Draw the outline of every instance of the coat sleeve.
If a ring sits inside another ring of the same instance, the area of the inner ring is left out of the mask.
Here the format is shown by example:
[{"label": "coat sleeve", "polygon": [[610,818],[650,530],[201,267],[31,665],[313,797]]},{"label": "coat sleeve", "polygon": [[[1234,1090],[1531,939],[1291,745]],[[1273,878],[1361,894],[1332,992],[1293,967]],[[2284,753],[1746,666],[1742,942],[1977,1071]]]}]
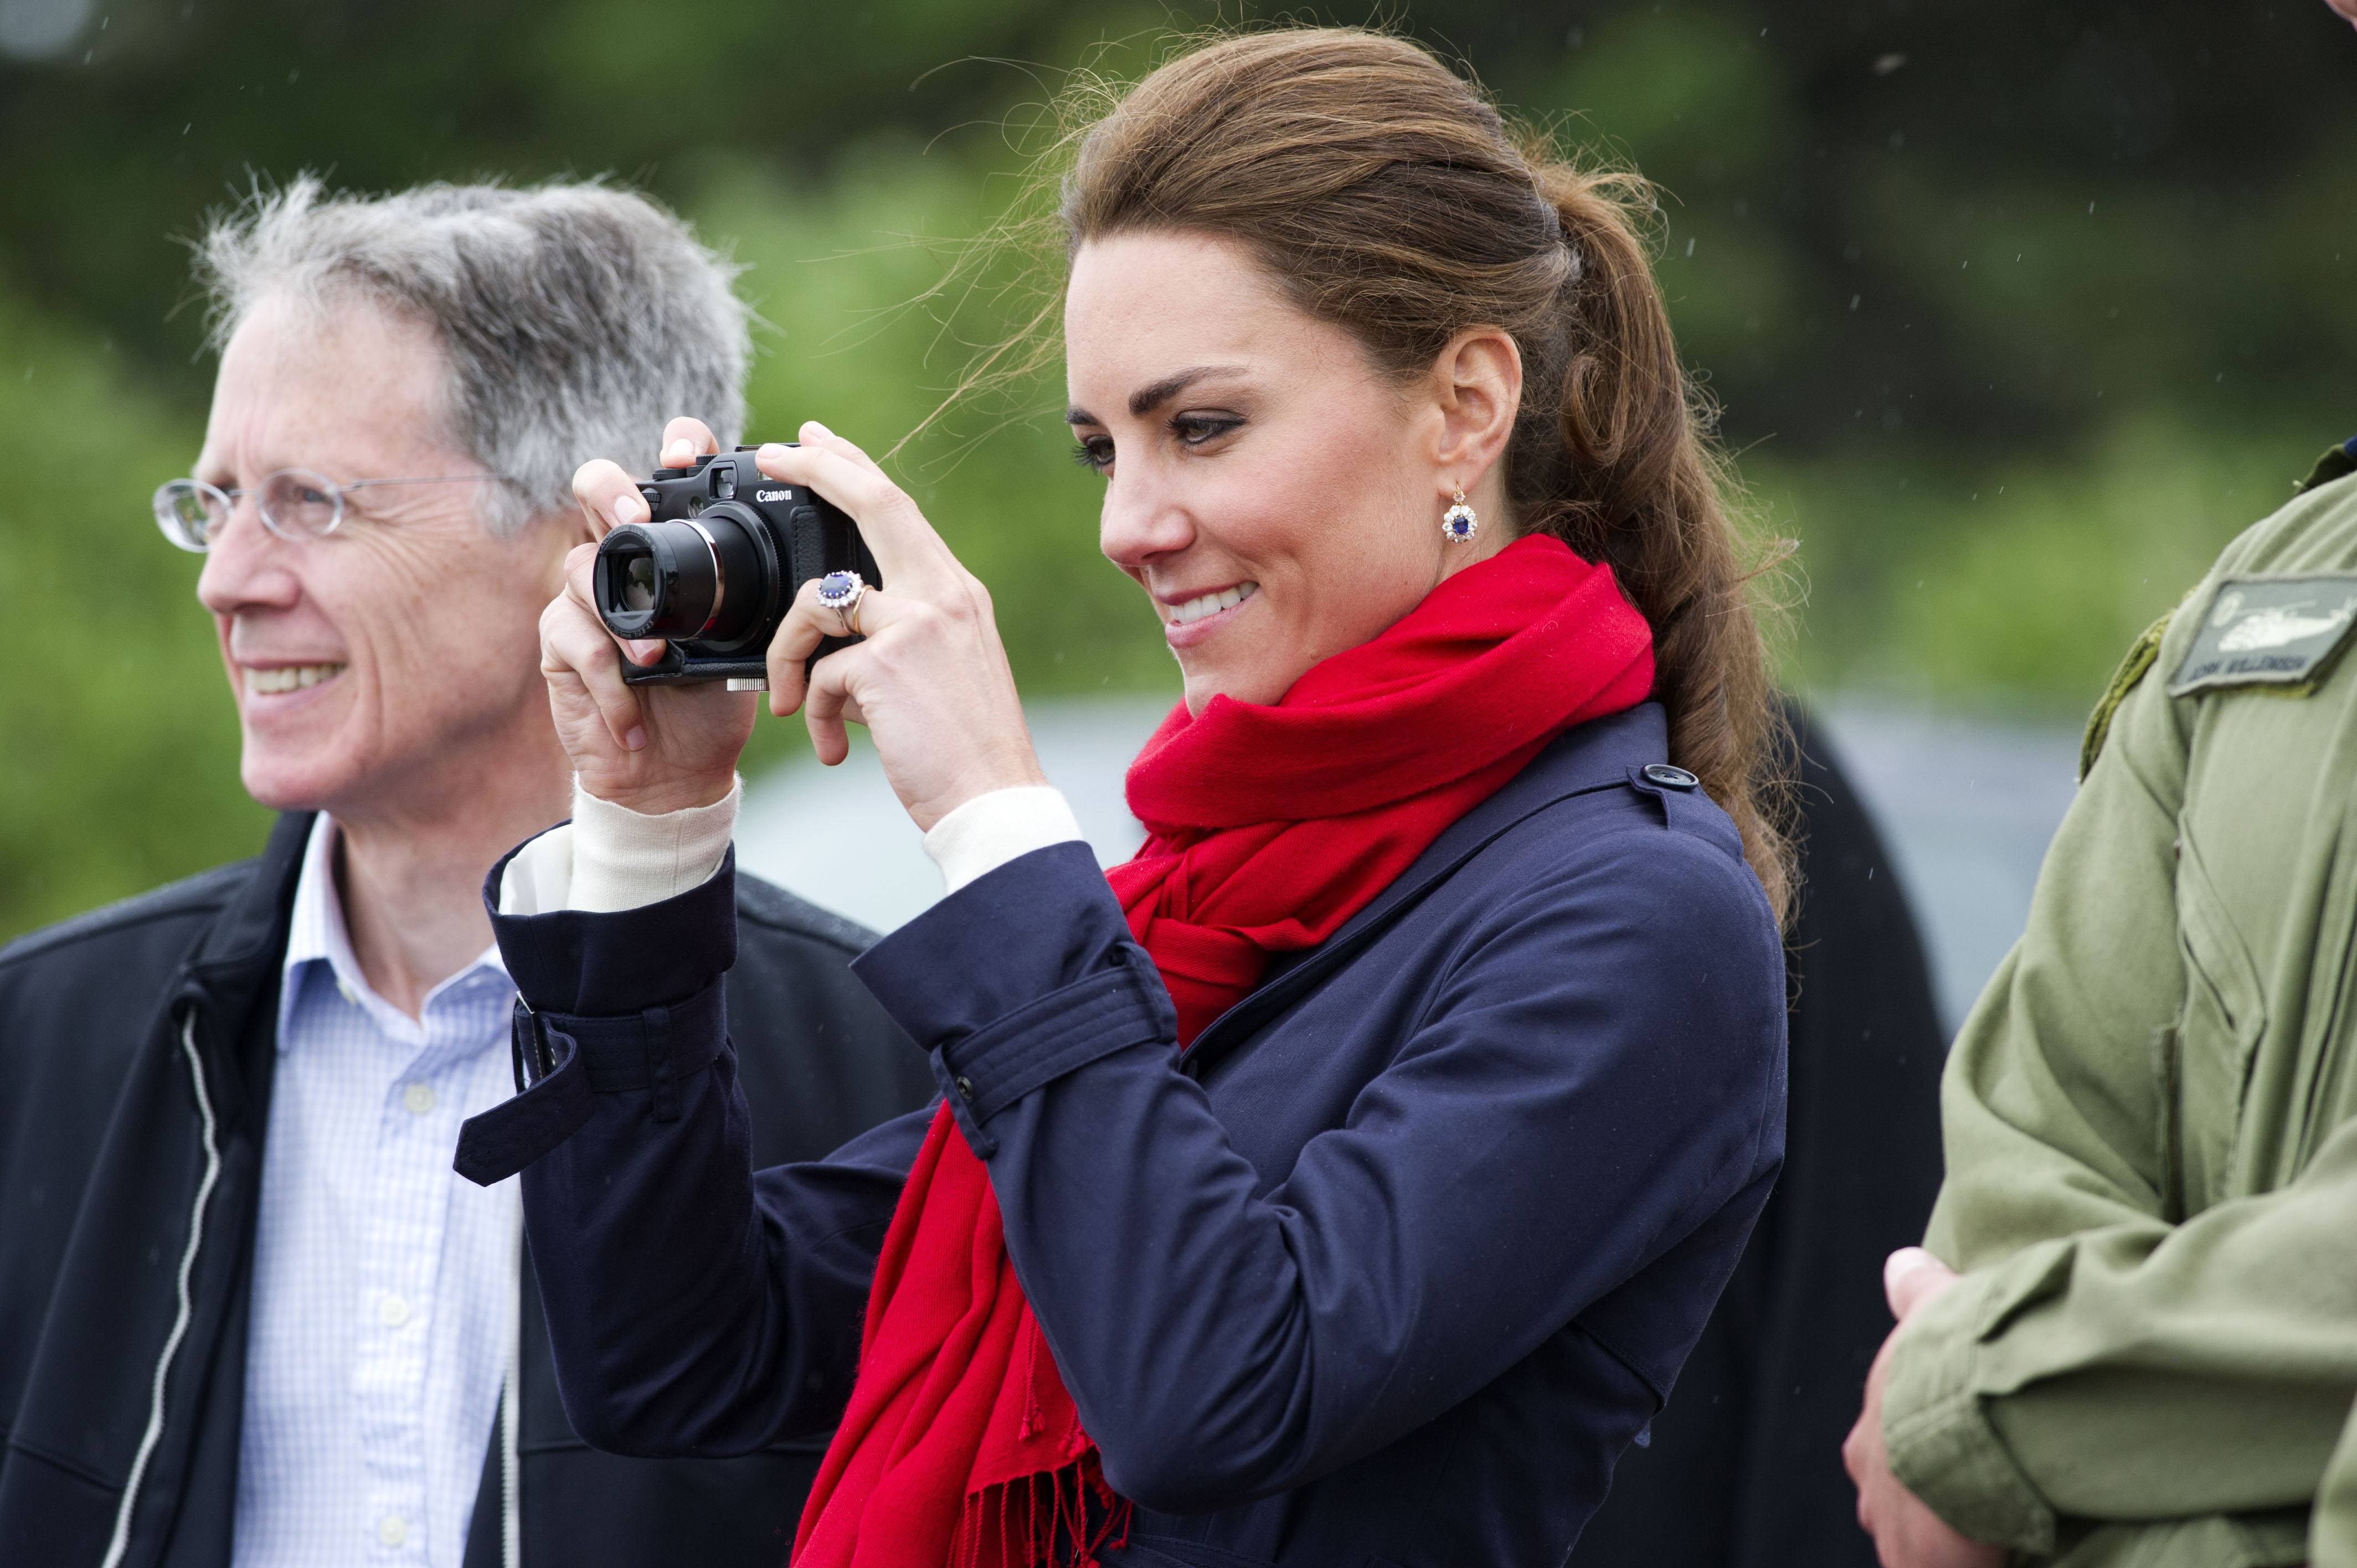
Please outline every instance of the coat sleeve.
[{"label": "coat sleeve", "polygon": [[[2347,1330],[2347,1304],[2357,1292],[2357,1126],[2329,1141],[2298,1179],[2271,1193],[2222,1202],[2184,1221],[2164,1122],[2163,1068],[2188,993],[2177,925],[2179,810],[2184,797],[2189,718],[2156,677],[2128,693],[2042,867],[2026,934],[1989,984],[1952,1050],[1942,1093],[1948,1171],[1926,1243],[1966,1277],[1913,1317],[1898,1338],[1882,1414],[1894,1473],[1953,1526],[1975,1538],[2040,1554],[2055,1550],[2058,1516],[2108,1521],[2162,1520],[2298,1505],[2310,1498],[2357,1386],[2357,1337]],[[2168,669],[2193,628],[2181,615],[2158,661]]]},{"label": "coat sleeve", "polygon": [[[1411,1016],[1368,1016],[1361,1026],[1398,1043],[1340,1124],[1308,1139],[1286,1170],[1264,1173],[1236,1150],[1203,1087],[1179,1069],[1167,997],[1083,845],[1044,850],[1002,867],[868,951],[856,966],[912,1036],[936,1053],[962,1132],[988,1168],[1017,1274],[1115,1488],[1157,1512],[1211,1511],[1298,1487],[1393,1442],[1491,1382],[1700,1225],[1720,1219],[1747,1230],[1781,1155],[1781,949],[1756,883],[1731,854],[1655,829],[1591,856],[1570,883],[1534,887],[1488,911],[1435,994]],[[1674,1378],[1675,1364],[1638,1367],[1658,1391]],[[1695,1303],[1695,1330],[1720,1283]]]},{"label": "coat sleeve", "polygon": [[[1595,856],[1585,880],[1498,901],[1422,1015],[1366,1021],[1400,1046],[1339,1127],[1310,1140],[1288,1171],[1265,1176],[1236,1150],[1203,1088],[1179,1067],[1168,998],[1084,844],[1044,848],[991,872],[869,950],[856,969],[931,1058],[963,1134],[988,1169],[1017,1272],[1114,1487],[1149,1509],[1197,1512],[1284,1491],[1382,1447],[1492,1381],[1626,1279],[1708,1224],[1747,1230],[1781,1155],[1781,950],[1759,887],[1734,854],[1653,827],[1643,856]],[[923,1119],[897,1122],[820,1165],[749,1174],[727,1055],[693,998],[712,961],[678,956],[723,934],[654,909],[583,917],[574,936],[500,929],[518,986],[593,1069],[588,1117],[524,1173],[524,1205],[567,1411],[586,1438],[623,1453],[732,1453],[835,1416],[846,1393],[866,1283]],[[1661,1391],[1674,1363],[1636,1369]],[[1717,1280],[1691,1302],[1697,1330]]]},{"label": "coat sleeve", "polygon": [[735,1455],[833,1426],[849,1395],[874,1261],[930,1116],[921,1111],[885,1122],[820,1161],[751,1171],[749,1118],[725,1021],[724,981],[737,953],[734,854],[711,880],[669,900],[623,912],[494,916],[494,929],[520,997],[516,1054],[544,1053],[545,1069],[530,1089],[466,1123],[456,1161],[460,1173],[485,1183],[521,1169],[525,1221],[565,1409],[578,1434],[603,1451],[644,1456]]}]

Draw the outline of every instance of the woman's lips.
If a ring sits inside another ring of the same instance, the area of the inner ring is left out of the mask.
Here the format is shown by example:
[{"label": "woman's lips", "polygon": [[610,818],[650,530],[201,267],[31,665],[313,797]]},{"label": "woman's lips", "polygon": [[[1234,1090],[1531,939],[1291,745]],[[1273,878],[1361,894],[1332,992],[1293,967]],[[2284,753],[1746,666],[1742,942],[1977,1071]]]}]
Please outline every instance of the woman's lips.
[{"label": "woman's lips", "polygon": [[1231,587],[1195,596],[1170,608],[1165,624],[1167,639],[1173,648],[1189,647],[1212,635],[1236,615],[1258,592],[1259,584],[1246,581]]}]

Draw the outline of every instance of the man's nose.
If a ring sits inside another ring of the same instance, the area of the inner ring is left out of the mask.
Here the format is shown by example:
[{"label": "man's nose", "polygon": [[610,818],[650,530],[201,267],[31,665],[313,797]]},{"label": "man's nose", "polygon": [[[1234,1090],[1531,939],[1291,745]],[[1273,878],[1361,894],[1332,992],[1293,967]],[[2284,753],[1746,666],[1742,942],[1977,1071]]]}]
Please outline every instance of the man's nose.
[{"label": "man's nose", "polygon": [[292,556],[300,547],[271,532],[262,522],[253,497],[238,497],[226,523],[212,536],[199,581],[198,596],[207,609],[217,615],[231,615],[248,607],[290,607],[300,596],[300,583]]}]

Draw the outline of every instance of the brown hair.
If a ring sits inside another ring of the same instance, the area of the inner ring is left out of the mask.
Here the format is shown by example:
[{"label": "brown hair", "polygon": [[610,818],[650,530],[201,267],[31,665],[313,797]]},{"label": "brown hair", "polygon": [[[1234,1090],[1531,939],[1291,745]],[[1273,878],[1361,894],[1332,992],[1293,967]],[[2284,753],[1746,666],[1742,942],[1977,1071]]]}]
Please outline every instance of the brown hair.
[{"label": "brown hair", "polygon": [[1225,38],[1176,56],[1152,72],[1082,134],[1060,206],[1067,248],[1117,232],[1185,229],[1248,244],[1305,311],[1352,332],[1385,373],[1420,377],[1456,334],[1475,325],[1503,328],[1522,351],[1526,381],[1505,474],[1519,531],[1554,533],[1587,559],[1608,563],[1654,632],[1657,698],[1667,709],[1670,760],[1694,772],[1739,828],[1748,857],[1781,918],[1790,901],[1792,873],[1773,759],[1780,724],[1741,545],[1722,492],[1728,477],[1708,437],[1709,418],[1678,360],[1663,300],[1649,265],[1643,221],[1655,209],[1650,186],[1631,172],[1584,169],[1556,156],[1541,134],[1513,132],[1480,91],[1413,43],[1357,28],[1282,28]]}]

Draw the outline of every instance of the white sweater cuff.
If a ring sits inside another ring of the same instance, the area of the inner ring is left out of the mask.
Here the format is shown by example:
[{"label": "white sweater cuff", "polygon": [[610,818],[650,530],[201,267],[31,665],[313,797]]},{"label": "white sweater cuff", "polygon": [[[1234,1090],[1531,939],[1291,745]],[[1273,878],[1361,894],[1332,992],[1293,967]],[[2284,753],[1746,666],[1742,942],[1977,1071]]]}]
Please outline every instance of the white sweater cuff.
[{"label": "white sweater cuff", "polygon": [[651,815],[609,803],[576,786],[572,881],[566,907],[582,912],[617,912],[660,902],[702,885],[716,873],[726,855],[742,797],[741,778],[723,800],[711,805]]},{"label": "white sweater cuff", "polygon": [[923,837],[924,850],[942,870],[950,895],[1022,854],[1057,843],[1083,839],[1077,819],[1061,792],[1047,785],[996,789],[968,800],[941,819]]},{"label": "white sweater cuff", "polygon": [[576,782],[573,821],[527,843],[510,863],[500,890],[501,914],[530,915],[567,908],[587,912],[619,912],[662,901],[708,882],[726,858],[743,791],[740,778],[725,799],[712,805],[658,814],[644,814],[592,796]]}]

